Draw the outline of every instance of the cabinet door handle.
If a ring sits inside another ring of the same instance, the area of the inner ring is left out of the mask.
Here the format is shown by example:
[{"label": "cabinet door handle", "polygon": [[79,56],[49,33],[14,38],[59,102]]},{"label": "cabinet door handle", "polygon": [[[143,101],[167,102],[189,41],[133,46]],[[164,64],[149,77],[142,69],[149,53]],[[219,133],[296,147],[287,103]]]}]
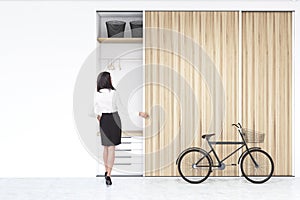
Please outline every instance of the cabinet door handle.
[{"label": "cabinet door handle", "polygon": [[115,156],[115,158],[132,158],[132,156]]},{"label": "cabinet door handle", "polygon": [[130,149],[117,149],[114,151],[133,151]]},{"label": "cabinet door handle", "polygon": [[130,163],[116,163],[113,165],[133,165]]},{"label": "cabinet door handle", "polygon": [[132,144],[132,142],[123,142],[120,144]]}]

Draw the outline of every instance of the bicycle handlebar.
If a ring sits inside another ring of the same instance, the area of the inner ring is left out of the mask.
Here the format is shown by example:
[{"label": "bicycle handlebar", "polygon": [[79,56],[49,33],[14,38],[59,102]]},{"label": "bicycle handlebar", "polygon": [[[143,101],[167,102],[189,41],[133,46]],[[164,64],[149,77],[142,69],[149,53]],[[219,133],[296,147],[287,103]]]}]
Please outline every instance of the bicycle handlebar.
[{"label": "bicycle handlebar", "polygon": [[232,124],[232,126],[234,126],[238,128],[242,128],[242,125],[239,123],[235,124]]},{"label": "bicycle handlebar", "polygon": [[232,124],[232,126],[234,126],[238,128],[239,128],[237,124]]}]

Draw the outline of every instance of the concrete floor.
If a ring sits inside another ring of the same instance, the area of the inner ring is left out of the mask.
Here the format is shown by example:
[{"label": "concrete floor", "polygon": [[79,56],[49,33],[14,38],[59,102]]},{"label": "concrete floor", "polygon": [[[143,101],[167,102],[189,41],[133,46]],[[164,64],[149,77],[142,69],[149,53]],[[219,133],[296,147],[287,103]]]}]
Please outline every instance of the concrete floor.
[{"label": "concrete floor", "polygon": [[300,199],[300,178],[285,177],[285,178],[272,177],[268,182],[258,185],[250,183],[241,177],[235,178],[221,177],[223,178],[210,177],[204,182],[200,184],[194,185],[187,183],[178,177],[168,178],[152,178],[136,177],[138,178],[116,177],[112,177],[113,185],[108,187],[105,184],[104,177],[98,178],[0,178],[0,199],[3,200],[100,200],[104,199],[111,200],[128,199],[132,200],[151,199],[157,200],[168,199],[176,200],[203,199],[208,200],[212,199],[217,200],[233,199],[246,200],[276,199],[280,200],[291,199]]}]

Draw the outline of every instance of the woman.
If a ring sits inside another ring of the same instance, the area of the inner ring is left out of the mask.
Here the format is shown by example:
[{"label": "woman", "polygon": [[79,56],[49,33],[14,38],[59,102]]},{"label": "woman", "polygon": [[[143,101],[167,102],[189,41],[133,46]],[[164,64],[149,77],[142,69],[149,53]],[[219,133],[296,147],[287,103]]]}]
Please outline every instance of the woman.
[{"label": "woman", "polygon": [[[112,182],[110,177],[115,158],[115,146],[121,144],[121,121],[119,116],[118,111],[117,101],[120,101],[119,95],[115,89],[112,84],[111,77],[109,72],[103,72],[98,75],[97,82],[97,91],[95,95],[94,104],[94,110],[98,120],[99,120],[100,126],[101,140],[103,147],[104,145],[103,158],[106,172],[105,173],[106,184],[111,186]],[[139,112],[139,116],[146,118],[148,117],[148,114],[143,112]]]}]

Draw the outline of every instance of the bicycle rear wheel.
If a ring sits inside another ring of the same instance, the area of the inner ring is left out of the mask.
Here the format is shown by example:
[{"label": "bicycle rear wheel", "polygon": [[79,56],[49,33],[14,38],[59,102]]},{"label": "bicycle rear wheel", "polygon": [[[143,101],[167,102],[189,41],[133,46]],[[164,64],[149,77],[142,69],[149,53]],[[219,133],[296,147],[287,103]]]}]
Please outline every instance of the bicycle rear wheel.
[{"label": "bicycle rear wheel", "polygon": [[179,173],[184,180],[190,183],[196,184],[204,181],[207,179],[211,172],[212,164],[210,156],[203,150],[199,149],[191,149],[183,154],[179,159],[178,164],[178,169]]},{"label": "bicycle rear wheel", "polygon": [[[274,169],[274,164],[272,159],[270,155],[264,151],[259,149],[254,149],[256,150],[252,150],[244,155],[241,161],[241,171],[244,177],[249,181],[253,183],[263,183],[269,180],[271,177],[273,173]],[[254,161],[257,163],[257,165],[255,165]],[[252,158],[255,160],[253,161]]]}]

